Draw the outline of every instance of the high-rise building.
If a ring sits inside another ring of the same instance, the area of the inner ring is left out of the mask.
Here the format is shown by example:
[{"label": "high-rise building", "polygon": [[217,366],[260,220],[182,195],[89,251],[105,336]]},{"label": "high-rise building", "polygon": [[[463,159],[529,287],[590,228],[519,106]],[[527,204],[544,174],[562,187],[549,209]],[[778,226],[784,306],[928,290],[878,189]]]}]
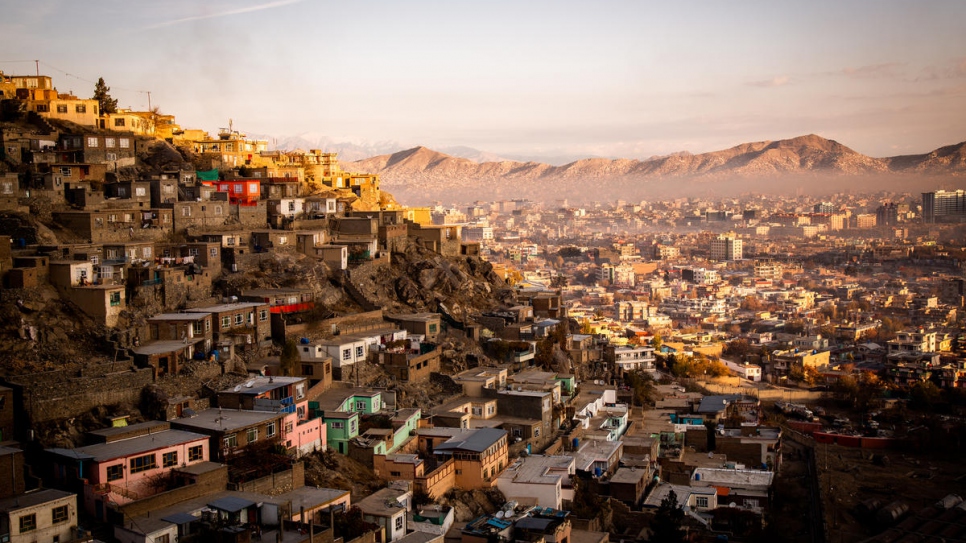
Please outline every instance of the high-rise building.
[{"label": "high-rise building", "polygon": [[732,260],[741,260],[743,257],[743,241],[734,234],[722,234],[711,240],[710,255],[711,260],[723,261]]},{"label": "high-rise building", "polygon": [[830,214],[835,211],[833,203],[829,202],[821,202],[813,206],[813,212],[820,214]]},{"label": "high-rise building", "polygon": [[899,206],[895,203],[886,203],[878,208],[876,214],[876,221],[877,225],[896,225],[899,221]]},{"label": "high-rise building", "polygon": [[961,190],[951,191],[942,190],[922,193],[922,198],[923,220],[928,223],[937,222],[957,222],[966,219],[966,191]]}]

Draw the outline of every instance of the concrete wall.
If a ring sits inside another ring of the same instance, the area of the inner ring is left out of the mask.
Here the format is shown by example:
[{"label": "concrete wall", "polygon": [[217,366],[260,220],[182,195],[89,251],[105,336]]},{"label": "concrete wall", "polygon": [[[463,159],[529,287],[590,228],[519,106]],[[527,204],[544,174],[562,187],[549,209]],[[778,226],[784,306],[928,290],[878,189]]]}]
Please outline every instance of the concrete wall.
[{"label": "concrete wall", "polygon": [[109,368],[114,364],[97,365],[85,370],[85,375],[79,375],[75,372],[55,371],[7,378],[8,385],[20,392],[17,396],[19,406],[32,424],[74,417],[87,412],[96,407],[139,402],[142,388],[154,382],[153,369],[133,369],[126,363],[118,363],[113,371]]},{"label": "concrete wall", "polygon": [[302,462],[297,462],[292,465],[291,469],[272,474],[255,480],[239,483],[228,483],[228,489],[233,490],[267,494],[276,494],[281,491],[285,491],[300,488],[305,486],[304,477],[304,466]]},{"label": "concrete wall", "polygon": [[203,496],[225,490],[228,480],[228,473],[227,466],[223,466],[221,469],[199,476],[194,484],[189,485],[155,495],[123,505],[118,508],[123,514],[126,519],[143,515],[151,511],[171,506],[186,500]]}]

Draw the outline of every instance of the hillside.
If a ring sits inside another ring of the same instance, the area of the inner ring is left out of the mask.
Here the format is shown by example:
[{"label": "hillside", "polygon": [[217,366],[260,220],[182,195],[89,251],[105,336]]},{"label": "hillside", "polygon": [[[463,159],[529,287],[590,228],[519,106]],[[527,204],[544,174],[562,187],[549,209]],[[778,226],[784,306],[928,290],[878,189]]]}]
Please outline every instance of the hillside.
[{"label": "hillside", "polygon": [[[497,198],[524,197],[543,201],[552,193],[554,198],[570,198],[580,202],[610,194],[628,199],[690,195],[694,191],[724,193],[750,191],[776,192],[804,187],[813,190],[838,190],[846,177],[852,189],[878,189],[893,185],[935,184],[934,176],[962,176],[966,170],[966,142],[942,148],[927,154],[874,159],[837,142],[813,134],[785,140],[744,143],[728,149],[700,154],[680,153],[643,160],[590,158],[559,166],[535,162],[504,161],[479,163],[420,147],[350,163],[351,169],[381,174],[383,187],[392,192],[404,203],[421,204],[445,197],[454,201]],[[587,181],[594,181],[596,190],[587,191]]]}]

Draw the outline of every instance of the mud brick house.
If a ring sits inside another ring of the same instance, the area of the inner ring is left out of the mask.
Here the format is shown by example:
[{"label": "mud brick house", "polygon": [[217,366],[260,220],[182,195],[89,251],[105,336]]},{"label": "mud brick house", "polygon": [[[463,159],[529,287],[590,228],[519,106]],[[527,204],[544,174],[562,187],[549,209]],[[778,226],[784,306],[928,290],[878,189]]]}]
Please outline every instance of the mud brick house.
[{"label": "mud brick house", "polygon": [[432,349],[425,352],[414,352],[410,350],[402,349],[397,352],[387,351],[380,354],[386,371],[402,382],[424,382],[429,380],[431,373],[440,371],[440,363],[441,347],[428,344],[423,344]]},{"label": "mud brick house", "polygon": [[171,421],[172,427],[199,434],[203,434],[208,438],[209,448],[212,453],[212,460],[223,461],[241,452],[254,443],[265,442],[277,443],[282,439],[285,414],[266,411],[256,411],[240,409],[210,408],[195,412],[191,417],[184,417]]},{"label": "mud brick house", "polygon": [[272,340],[271,335],[270,306],[264,303],[240,303],[228,303],[200,308],[187,309],[186,312],[199,313],[211,313],[212,319],[213,339],[217,342],[231,339],[236,346],[245,349],[270,345]]},{"label": "mud brick house", "polygon": [[210,350],[213,342],[213,315],[208,312],[190,312],[188,313],[167,313],[156,315],[147,319],[148,327],[148,333],[145,339],[156,341],[180,341],[186,344],[196,344],[200,341],[204,343],[200,347],[205,350]]},{"label": "mud brick house", "polygon": [[394,323],[406,331],[411,335],[423,335],[426,341],[435,342],[441,330],[441,316],[437,313],[417,313],[415,314],[401,314],[387,315],[386,320]]}]

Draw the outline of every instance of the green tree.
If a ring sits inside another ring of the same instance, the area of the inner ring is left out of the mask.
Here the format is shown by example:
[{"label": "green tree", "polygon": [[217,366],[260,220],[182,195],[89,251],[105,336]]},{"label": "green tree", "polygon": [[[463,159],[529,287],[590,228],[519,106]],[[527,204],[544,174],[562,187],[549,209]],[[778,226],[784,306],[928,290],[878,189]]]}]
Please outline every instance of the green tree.
[{"label": "green tree", "polygon": [[95,85],[94,94],[92,98],[98,101],[99,105],[99,115],[114,113],[117,111],[117,100],[112,98],[109,93],[110,89],[106,84],[103,78],[101,76]]},{"label": "green tree", "polygon": [[651,341],[651,345],[654,347],[655,351],[660,352],[663,344],[663,337],[659,334],[655,334]]},{"label": "green tree", "polygon": [[651,536],[650,541],[656,543],[683,543],[685,540],[685,534],[682,529],[685,514],[679,505],[676,493],[672,489],[662,501],[654,518],[651,524]]},{"label": "green tree", "polygon": [[297,366],[300,361],[300,356],[297,343],[292,338],[286,341],[280,357],[280,368],[283,375],[288,376],[295,376]]}]

